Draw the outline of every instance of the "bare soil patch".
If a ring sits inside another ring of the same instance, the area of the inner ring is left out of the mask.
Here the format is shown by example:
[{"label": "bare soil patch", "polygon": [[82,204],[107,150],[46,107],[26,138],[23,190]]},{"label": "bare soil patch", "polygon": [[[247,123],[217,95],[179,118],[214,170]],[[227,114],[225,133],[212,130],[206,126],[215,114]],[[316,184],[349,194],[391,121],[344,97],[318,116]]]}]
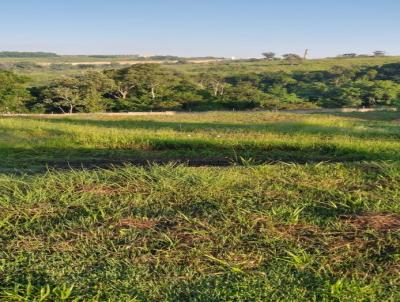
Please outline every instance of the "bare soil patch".
[{"label": "bare soil patch", "polygon": [[379,213],[367,212],[356,215],[344,217],[345,222],[350,225],[359,230],[364,230],[371,229],[382,232],[395,231],[400,230],[400,215],[396,214],[388,213]]}]

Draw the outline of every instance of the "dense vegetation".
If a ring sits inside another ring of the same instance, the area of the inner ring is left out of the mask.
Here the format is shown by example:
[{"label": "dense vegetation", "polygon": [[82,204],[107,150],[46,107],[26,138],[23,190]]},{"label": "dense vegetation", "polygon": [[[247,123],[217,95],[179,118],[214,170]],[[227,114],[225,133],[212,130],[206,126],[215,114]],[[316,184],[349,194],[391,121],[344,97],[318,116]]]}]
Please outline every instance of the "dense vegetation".
[{"label": "dense vegetation", "polygon": [[[4,117],[0,118],[0,300],[7,301],[393,301],[400,300],[400,165],[400,112],[345,113],[330,115],[309,115],[257,112],[209,113],[185,113],[168,116],[95,115]],[[172,163],[162,166],[149,164],[156,159],[193,161],[201,158],[204,164],[230,163],[230,167],[189,167]],[[146,167],[130,166],[140,158]],[[105,167],[114,164],[113,169],[98,169],[93,166]]]},{"label": "dense vegetation", "polygon": [[[187,69],[185,61],[172,64],[137,64],[125,67],[93,66],[85,64],[72,67],[82,70],[78,73],[68,69],[73,65],[53,64],[46,69],[60,70],[61,74],[42,85],[25,85],[25,93],[21,94],[21,81],[32,81],[27,77],[17,76],[13,70],[0,70],[0,91],[7,94],[6,102],[0,95],[0,112],[7,112],[88,112],[109,111],[113,112],[157,110],[200,110],[233,109],[237,110],[330,107],[368,107],[380,105],[400,105],[400,63],[389,63],[378,65],[331,65],[328,69],[303,67],[320,64],[294,60],[290,56],[285,60],[262,61],[238,63],[221,62]],[[44,67],[31,62],[13,63],[17,70],[36,70]],[[284,66],[284,70],[267,69],[267,66]],[[352,59],[336,59],[337,62],[344,61]],[[36,77],[35,73],[29,77]]]}]

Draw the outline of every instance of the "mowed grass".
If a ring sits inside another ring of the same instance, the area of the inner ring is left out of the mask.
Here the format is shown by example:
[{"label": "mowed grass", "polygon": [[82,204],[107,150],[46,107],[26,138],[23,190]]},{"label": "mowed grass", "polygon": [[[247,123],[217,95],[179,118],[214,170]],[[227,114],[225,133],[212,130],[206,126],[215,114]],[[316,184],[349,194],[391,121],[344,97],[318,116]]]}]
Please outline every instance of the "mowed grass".
[{"label": "mowed grass", "polygon": [[120,116],[94,115],[31,117],[4,117],[0,119],[0,168],[5,169],[37,168],[59,164],[100,164],[109,161],[116,163],[131,162],[137,160],[177,160],[204,159],[212,161],[224,160],[228,162],[240,159],[251,160],[258,163],[276,161],[301,162],[332,161],[337,162],[371,160],[400,160],[400,112],[367,113],[335,115],[308,115],[260,112],[250,113],[227,113],[215,112],[199,114],[179,114],[171,116]]},{"label": "mowed grass", "polygon": [[[216,113],[182,114],[171,116],[115,116],[97,115],[6,117],[0,119],[0,301],[400,301],[400,128],[398,112],[352,113],[329,115],[302,115],[283,113]],[[231,165],[227,167],[190,167],[184,164],[153,165],[151,159],[188,160],[194,158],[214,160],[225,157]],[[103,167],[109,159],[116,165],[112,168],[84,169],[90,162]],[[134,159],[146,159],[150,162],[142,167],[128,165]],[[68,168],[69,164],[83,164],[79,169]],[[53,169],[61,163],[62,170]]]}]

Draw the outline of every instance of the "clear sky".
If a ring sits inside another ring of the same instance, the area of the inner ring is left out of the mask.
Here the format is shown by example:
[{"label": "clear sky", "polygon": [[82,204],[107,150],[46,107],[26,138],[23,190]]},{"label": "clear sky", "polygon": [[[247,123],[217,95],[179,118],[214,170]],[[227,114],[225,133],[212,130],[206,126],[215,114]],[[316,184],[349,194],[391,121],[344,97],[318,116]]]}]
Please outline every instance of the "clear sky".
[{"label": "clear sky", "polygon": [[279,54],[291,52],[302,54],[305,48],[309,48],[311,57],[333,56],[345,52],[367,53],[377,50],[384,50],[393,55],[400,54],[400,0],[0,0],[0,50],[39,51],[50,51],[62,54],[167,54],[185,56],[215,56],[258,57],[262,51],[273,51]]}]

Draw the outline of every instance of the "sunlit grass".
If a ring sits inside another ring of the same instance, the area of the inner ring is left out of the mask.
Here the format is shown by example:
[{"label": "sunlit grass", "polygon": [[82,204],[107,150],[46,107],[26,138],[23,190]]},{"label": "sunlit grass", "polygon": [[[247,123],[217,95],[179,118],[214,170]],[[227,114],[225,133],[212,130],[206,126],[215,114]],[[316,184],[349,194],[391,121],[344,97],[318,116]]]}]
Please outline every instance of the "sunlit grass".
[{"label": "sunlit grass", "polygon": [[[400,301],[400,142],[399,112],[326,115],[306,115],[258,112],[250,113],[216,113],[180,114],[172,116],[123,116],[91,115],[8,117],[0,119],[0,301]],[[159,159],[222,158],[228,158],[230,167],[191,167],[176,164],[135,166],[127,165],[132,158]],[[117,166],[107,169],[85,169],[85,165],[111,158]],[[69,169],[69,163],[82,163],[79,169]],[[63,163],[57,171],[55,163]]]},{"label": "sunlit grass", "polygon": [[[354,301],[375,300],[398,300],[400,289],[399,255],[400,241],[398,225],[385,221],[385,213],[400,214],[400,167],[396,164],[314,164],[308,165],[286,164],[225,168],[190,168],[182,166],[155,166],[148,168],[127,167],[111,170],[89,171],[51,172],[36,176],[3,176],[0,181],[1,274],[0,295],[4,300],[31,301],[48,293],[47,300],[61,300],[61,294],[67,299],[126,301],[212,301],[277,300],[293,301],[328,300]],[[365,213],[373,213],[370,224],[360,225],[357,221]]]},{"label": "sunlit grass", "polygon": [[92,115],[74,116],[70,118],[66,116],[1,118],[0,123],[0,141],[1,165],[10,167],[19,165],[25,161],[57,159],[67,161],[85,161],[96,158],[130,159],[139,158],[147,159],[162,158],[168,159],[208,157],[233,159],[238,156],[255,159],[261,162],[278,160],[293,161],[316,161],[320,160],[343,161],[366,160],[400,160],[400,126],[392,112],[392,120],[370,120],[359,117],[344,117],[329,115],[304,115],[258,112],[260,113],[232,113],[180,114],[172,116],[149,116],[145,117]]}]

